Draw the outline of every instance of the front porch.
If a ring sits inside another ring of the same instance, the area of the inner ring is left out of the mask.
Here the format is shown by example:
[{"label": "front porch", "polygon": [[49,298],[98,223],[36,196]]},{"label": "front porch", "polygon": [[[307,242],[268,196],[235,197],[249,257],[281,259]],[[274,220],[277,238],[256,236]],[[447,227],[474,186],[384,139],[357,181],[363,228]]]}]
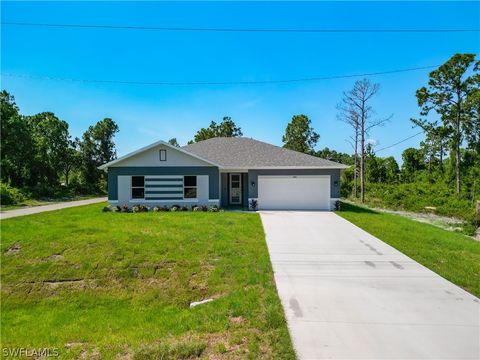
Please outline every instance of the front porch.
[{"label": "front porch", "polygon": [[223,172],[220,174],[221,178],[221,194],[220,203],[222,208],[233,210],[248,210],[249,206],[248,199],[248,172]]}]

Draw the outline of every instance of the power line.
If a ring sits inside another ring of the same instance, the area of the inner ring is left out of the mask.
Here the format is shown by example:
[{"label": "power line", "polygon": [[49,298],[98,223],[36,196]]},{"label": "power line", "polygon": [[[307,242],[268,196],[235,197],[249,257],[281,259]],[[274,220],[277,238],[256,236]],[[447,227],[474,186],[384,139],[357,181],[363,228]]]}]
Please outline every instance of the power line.
[{"label": "power line", "polygon": [[77,82],[90,83],[113,84],[142,85],[175,86],[217,85],[253,85],[276,84],[307,82],[326,80],[351,78],[373,76],[399,73],[422,70],[436,68],[440,65],[432,65],[428,66],[419,67],[367,73],[344,75],[340,75],[317,77],[313,77],[290,79],[269,80],[233,81],[210,81],[188,82],[153,81],[139,81],[117,80],[82,79],[74,78],[55,77],[43,76],[37,76],[17,74],[7,73],[2,73],[2,76],[21,78],[27,78],[45,80]]},{"label": "power line", "polygon": [[81,28],[104,29],[142,30],[170,31],[193,32],[245,32],[268,33],[459,33],[480,32],[479,28],[469,28],[455,29],[449,28],[431,29],[433,28],[421,29],[416,28],[406,29],[401,28],[393,29],[383,29],[379,28],[375,29],[306,29],[280,28],[209,28],[187,27],[170,27],[148,26],[122,25],[88,24],[73,24],[51,23],[15,22],[2,22],[2,25],[60,28]]},{"label": "power line", "polygon": [[391,145],[384,147],[378,150],[375,150],[375,153],[377,153],[381,151],[385,150],[400,144],[413,138],[419,135],[424,133],[423,129],[422,131],[419,132],[400,141]]}]

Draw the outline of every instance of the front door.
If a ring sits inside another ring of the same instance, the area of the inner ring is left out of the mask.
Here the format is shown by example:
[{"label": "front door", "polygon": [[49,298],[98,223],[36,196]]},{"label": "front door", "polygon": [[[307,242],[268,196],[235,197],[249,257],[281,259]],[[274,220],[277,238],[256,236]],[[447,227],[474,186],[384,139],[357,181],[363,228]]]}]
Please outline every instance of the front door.
[{"label": "front door", "polygon": [[242,194],[241,174],[230,173],[230,204],[233,205],[241,205],[242,203],[242,198],[241,194]]}]

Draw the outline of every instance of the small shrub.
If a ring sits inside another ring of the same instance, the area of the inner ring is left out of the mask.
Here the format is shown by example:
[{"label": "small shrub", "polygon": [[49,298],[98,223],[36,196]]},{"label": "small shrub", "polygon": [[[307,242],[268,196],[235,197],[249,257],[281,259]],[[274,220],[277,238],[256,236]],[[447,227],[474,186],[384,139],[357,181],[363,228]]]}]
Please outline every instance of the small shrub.
[{"label": "small shrub", "polygon": [[129,211],[129,206],[127,204],[123,204],[125,205],[122,205],[121,210],[121,212],[128,213]]},{"label": "small shrub", "polygon": [[192,211],[195,212],[197,212],[201,210],[201,208],[199,206],[195,205],[192,206]]},{"label": "small shrub", "polygon": [[340,211],[341,209],[341,202],[338,200],[337,200],[334,205],[335,211]]},{"label": "small shrub", "polygon": [[114,206],[112,209],[113,212],[120,212],[121,211],[121,207],[119,206]]},{"label": "small shrub", "polygon": [[109,206],[105,206],[104,208],[103,206],[102,212],[111,212],[112,210],[113,209]]},{"label": "small shrub", "polygon": [[256,199],[252,199],[250,202],[250,209],[254,211],[257,210],[258,206],[258,201]]},{"label": "small shrub", "polygon": [[132,208],[132,212],[134,213],[138,213],[142,211],[141,210],[140,205],[134,205]]},{"label": "small shrub", "polygon": [[168,212],[169,210],[168,206],[164,205],[164,206],[160,208],[160,211],[164,212]]},{"label": "small shrub", "polygon": [[203,205],[202,204],[201,209],[203,212],[207,212],[209,209],[207,205]]},{"label": "small shrub", "polygon": [[177,212],[179,208],[178,206],[174,205],[170,208],[171,213],[172,212]]},{"label": "small shrub", "polygon": [[219,210],[217,205],[212,205],[209,210],[211,212],[218,212]]},{"label": "small shrub", "polygon": [[7,184],[3,183],[0,183],[0,203],[3,205],[13,205],[21,203],[25,200],[25,196],[16,188],[12,187]]},{"label": "small shrub", "polygon": [[188,207],[185,205],[181,207],[181,211],[185,211],[183,212],[188,211]]},{"label": "small shrub", "polygon": [[152,209],[153,212],[159,212],[160,211],[160,207],[158,206],[154,206]]}]

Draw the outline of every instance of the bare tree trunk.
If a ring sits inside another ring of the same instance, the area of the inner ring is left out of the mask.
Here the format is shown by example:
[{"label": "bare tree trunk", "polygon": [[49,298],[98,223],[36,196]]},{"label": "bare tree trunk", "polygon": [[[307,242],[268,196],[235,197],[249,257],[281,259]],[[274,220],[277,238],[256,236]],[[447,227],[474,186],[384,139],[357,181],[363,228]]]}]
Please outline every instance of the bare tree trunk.
[{"label": "bare tree trunk", "polygon": [[364,203],[365,199],[365,120],[364,111],[362,108],[361,121],[361,149],[360,170],[360,184],[361,198],[361,202]]},{"label": "bare tree trunk", "polygon": [[357,190],[358,164],[358,129],[356,129],[355,138],[354,160],[354,180],[353,191],[354,197],[356,200],[358,196],[357,194]]},{"label": "bare tree trunk", "polygon": [[456,141],[455,145],[456,149],[455,148],[456,156],[455,155],[456,162],[456,188],[457,196],[460,196],[461,185],[460,172],[460,157],[461,135],[461,127],[460,129],[461,123],[460,125],[461,119],[461,98],[459,93],[457,93],[458,100],[457,101],[457,105],[456,128],[456,137],[455,135]]},{"label": "bare tree trunk", "polygon": [[461,187],[460,170],[460,122],[461,121],[457,120],[456,129],[457,132],[456,137],[456,145],[455,143],[456,151],[455,149],[456,155],[455,154],[456,163],[456,190],[458,197],[460,194]]}]

